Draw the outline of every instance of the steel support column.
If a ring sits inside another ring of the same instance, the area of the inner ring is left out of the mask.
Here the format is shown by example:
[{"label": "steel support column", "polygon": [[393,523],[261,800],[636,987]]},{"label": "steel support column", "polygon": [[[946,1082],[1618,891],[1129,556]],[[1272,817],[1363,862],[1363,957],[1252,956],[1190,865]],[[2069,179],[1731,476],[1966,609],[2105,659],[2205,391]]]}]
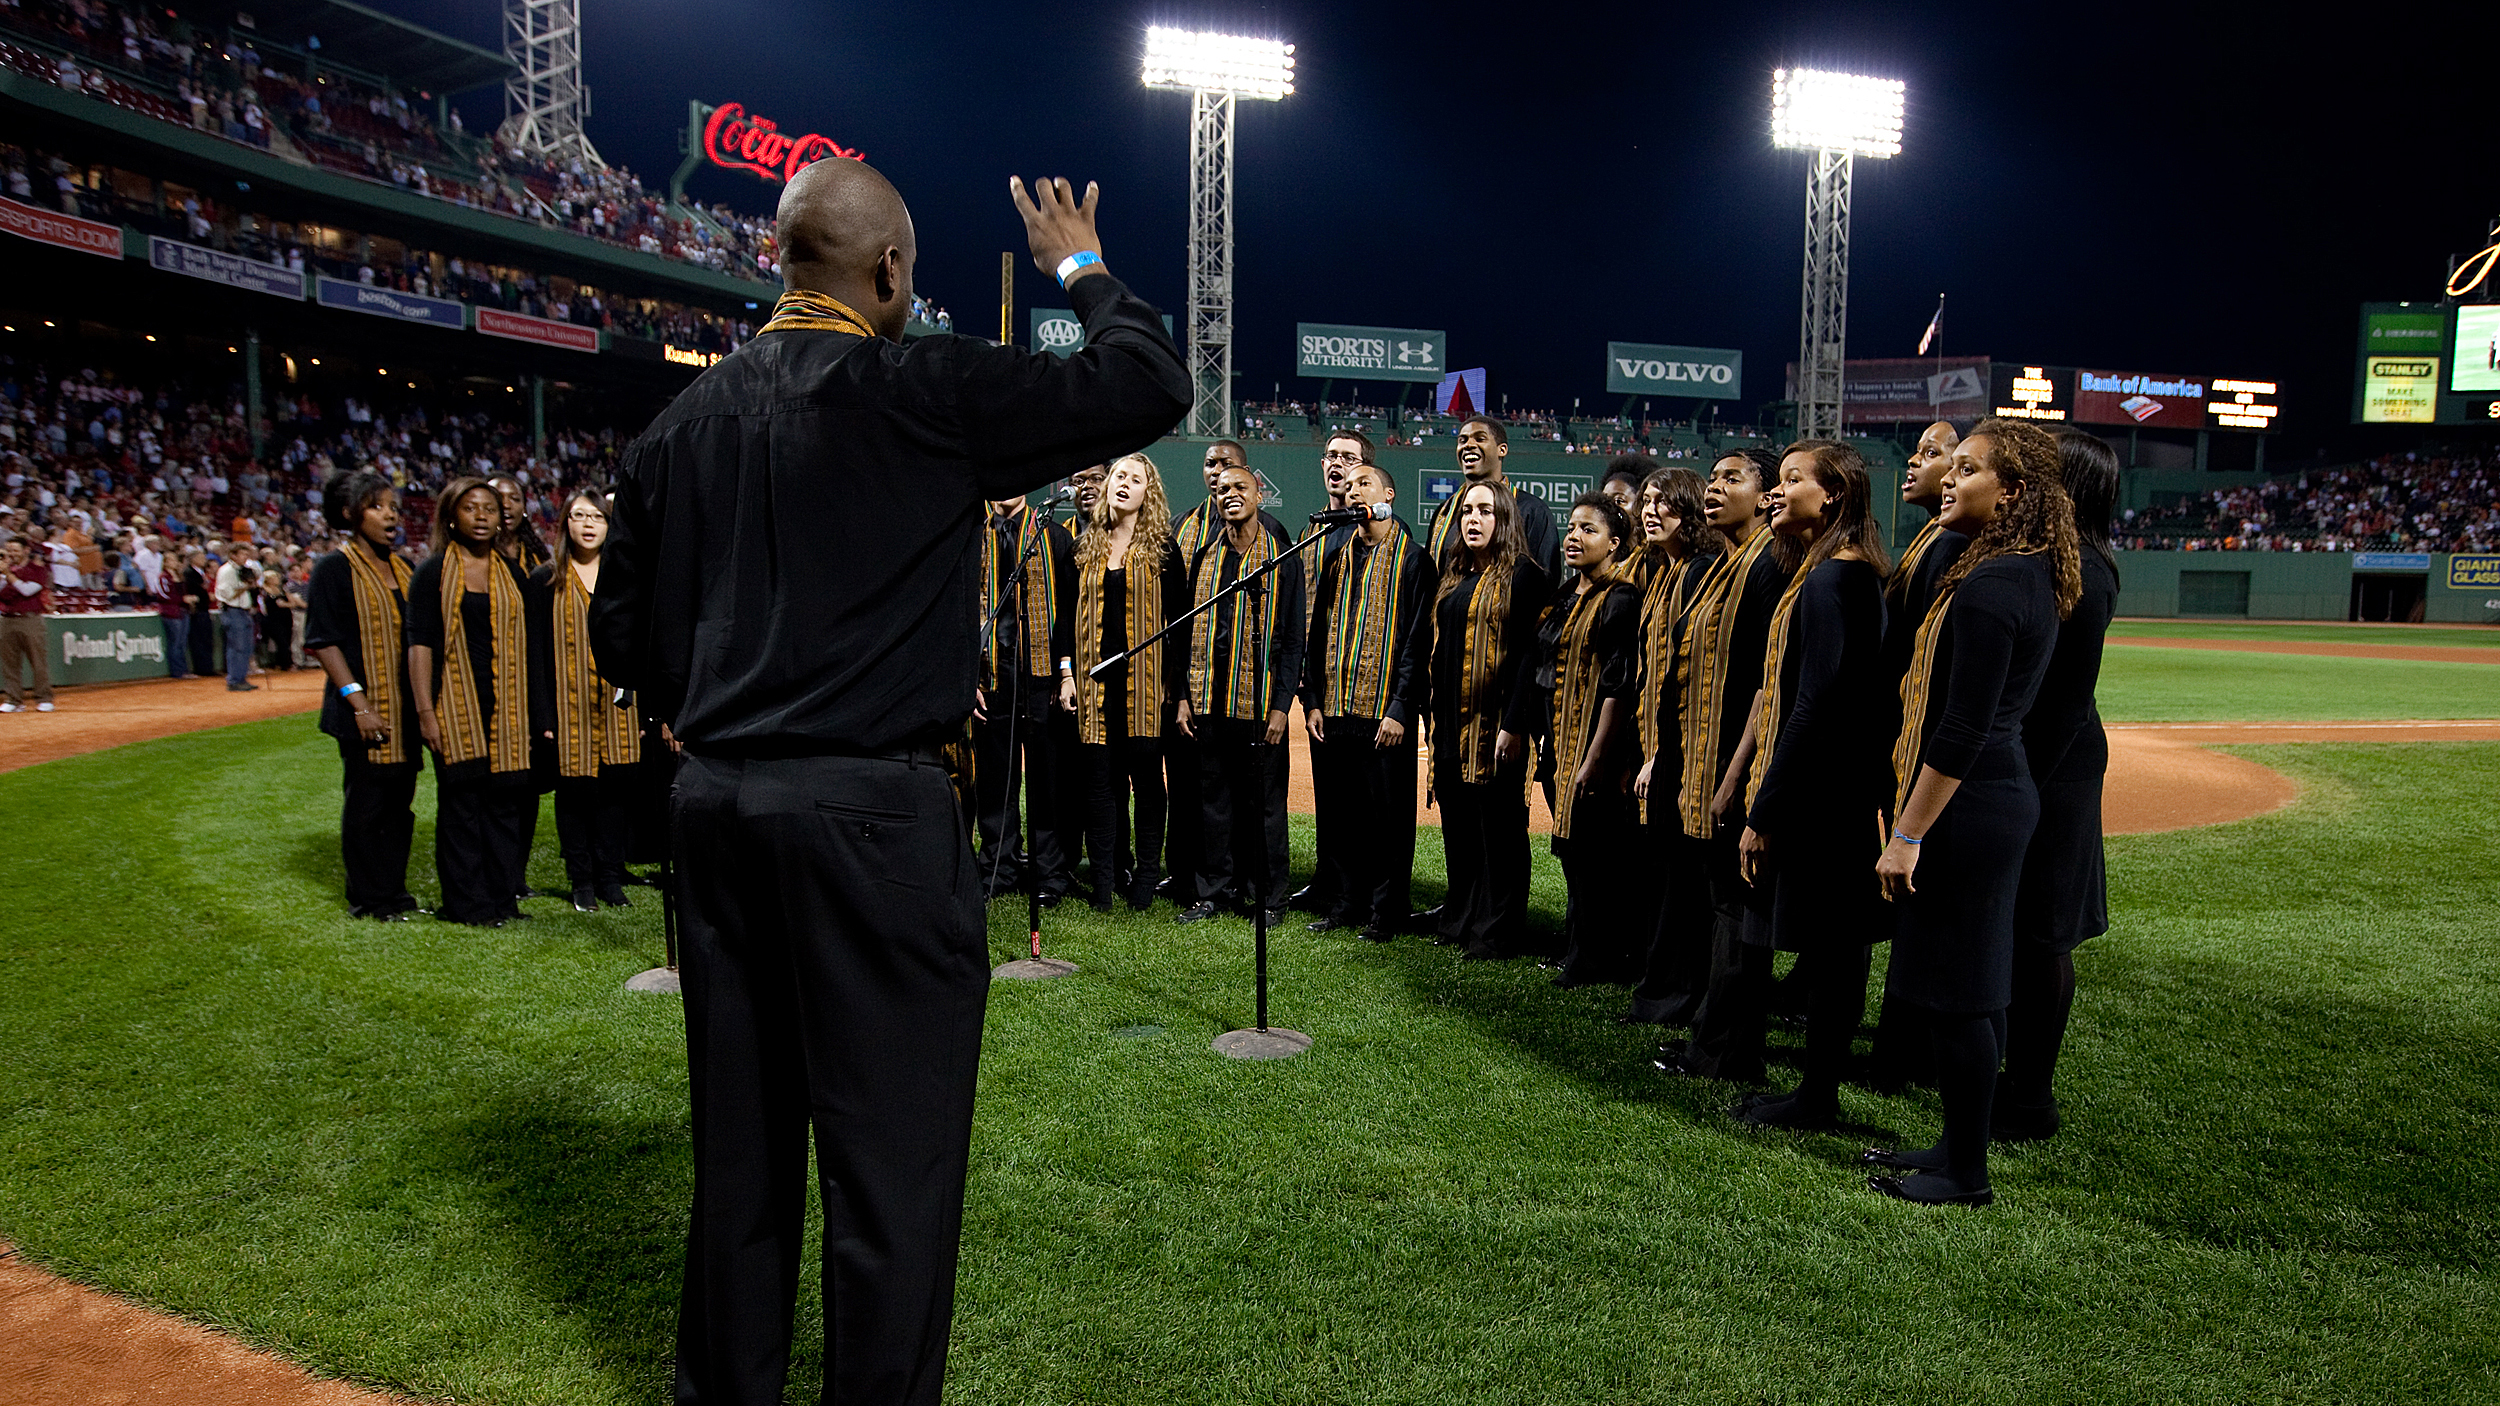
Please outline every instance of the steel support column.
[{"label": "steel support column", "polygon": [[1235,96],[1230,92],[1192,91],[1190,214],[1186,356],[1194,392],[1188,434],[1224,438],[1232,433],[1231,399],[1233,323],[1233,197]]},{"label": "steel support column", "polygon": [[1849,218],[1853,156],[1845,151],[1817,150],[1808,174],[1799,367],[1795,396],[1799,438],[1838,438],[1843,428],[1843,370],[1847,305]]},{"label": "steel support column", "polygon": [[580,0],[504,0],[505,52],[516,68],[506,84],[504,119],[497,133],[497,145],[560,161],[578,158],[592,168],[605,164],[585,134],[583,125],[590,109],[590,91],[582,81]]}]

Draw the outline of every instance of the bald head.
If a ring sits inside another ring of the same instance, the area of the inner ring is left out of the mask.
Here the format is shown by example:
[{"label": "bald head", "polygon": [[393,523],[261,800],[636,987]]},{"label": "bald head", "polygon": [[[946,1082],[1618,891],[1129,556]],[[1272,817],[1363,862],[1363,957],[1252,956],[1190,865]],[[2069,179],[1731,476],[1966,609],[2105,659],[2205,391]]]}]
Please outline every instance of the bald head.
[{"label": "bald head", "polygon": [[900,194],[882,174],[856,159],[828,158],[809,164],[787,183],[777,210],[777,235],[786,284],[836,297],[866,316],[878,333],[899,340],[909,314],[916,245],[910,214]]}]

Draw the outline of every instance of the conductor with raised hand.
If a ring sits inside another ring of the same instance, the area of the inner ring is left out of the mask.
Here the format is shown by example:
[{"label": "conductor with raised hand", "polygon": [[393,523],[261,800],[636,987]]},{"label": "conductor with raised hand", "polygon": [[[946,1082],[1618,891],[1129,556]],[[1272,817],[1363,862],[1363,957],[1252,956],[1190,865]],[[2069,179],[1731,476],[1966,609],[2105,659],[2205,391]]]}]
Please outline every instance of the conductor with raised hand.
[{"label": "conductor with raised hand", "polygon": [[895,187],[860,161],[829,158],[791,179],[777,211],[787,290],[758,336],[691,384],[628,451],[592,624],[599,670],[668,724],[685,749],[673,802],[696,1184],[679,1329],[676,1401],[721,1406],[782,1402],[802,1241],[809,1131],[815,1139],[822,1197],[826,1402],[936,1403],[945,1364],[988,965],[978,872],[939,749],[965,734],[979,662],[976,578],[985,500],[1007,499],[1151,443],[1187,413],[1190,386],[1158,315],[1105,269],[1095,229],[1096,189],[1009,180],[1037,267],[1061,280],[1087,334],[1084,349],[1065,359],[943,334],[901,343],[913,291],[914,224]]}]

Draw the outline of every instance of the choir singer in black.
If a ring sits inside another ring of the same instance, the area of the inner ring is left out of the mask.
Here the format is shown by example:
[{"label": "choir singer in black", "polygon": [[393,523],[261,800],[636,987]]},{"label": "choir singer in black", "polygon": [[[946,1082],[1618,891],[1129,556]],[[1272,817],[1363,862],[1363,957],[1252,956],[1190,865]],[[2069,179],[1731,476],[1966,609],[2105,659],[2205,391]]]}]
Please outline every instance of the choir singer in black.
[{"label": "choir singer in black", "polygon": [[1037,266],[1062,280],[1087,342],[1067,359],[940,333],[904,344],[916,244],[910,213],[883,175],[839,157],[808,166],[784,188],[777,226],[788,288],[760,333],[687,387],[627,453],[592,624],[600,669],[670,725],[685,750],[671,813],[680,895],[696,1182],[678,1334],[677,1403],[780,1403],[788,1366],[811,1126],[822,1195],[826,1402],[935,1404],[941,1396],[989,964],[977,868],[940,749],[963,739],[978,680],[977,571],[986,507],[1153,442],[1187,411],[1190,385],[1157,314],[1103,268],[1092,190],[1009,181]]}]

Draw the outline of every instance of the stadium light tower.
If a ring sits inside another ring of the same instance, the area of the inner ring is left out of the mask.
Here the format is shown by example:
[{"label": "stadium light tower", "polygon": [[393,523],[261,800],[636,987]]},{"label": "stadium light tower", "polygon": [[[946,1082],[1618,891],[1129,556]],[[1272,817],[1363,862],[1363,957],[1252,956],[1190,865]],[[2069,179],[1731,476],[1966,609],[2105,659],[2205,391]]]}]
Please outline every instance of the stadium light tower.
[{"label": "stadium light tower", "polygon": [[592,169],[606,165],[585,134],[584,123],[590,108],[590,89],[582,82],[580,0],[504,0],[505,54],[515,67],[505,86],[506,115],[497,132],[497,145],[562,162],[576,157]]},{"label": "stadium light tower", "polygon": [[1837,438],[1843,427],[1843,379],[1852,169],[1855,156],[1888,159],[1901,151],[1905,85],[1899,81],[1785,67],[1775,71],[1772,104],[1773,141],[1776,148],[1806,150],[1814,155],[1808,173],[1799,373],[1796,395],[1798,437]]},{"label": "stadium light tower", "polygon": [[1148,28],[1142,77],[1147,88],[1192,94],[1186,356],[1194,388],[1188,433],[1227,437],[1232,431],[1230,391],[1233,335],[1233,224],[1234,118],[1237,98],[1277,102],[1293,92],[1294,46],[1276,41],[1158,27]]}]

